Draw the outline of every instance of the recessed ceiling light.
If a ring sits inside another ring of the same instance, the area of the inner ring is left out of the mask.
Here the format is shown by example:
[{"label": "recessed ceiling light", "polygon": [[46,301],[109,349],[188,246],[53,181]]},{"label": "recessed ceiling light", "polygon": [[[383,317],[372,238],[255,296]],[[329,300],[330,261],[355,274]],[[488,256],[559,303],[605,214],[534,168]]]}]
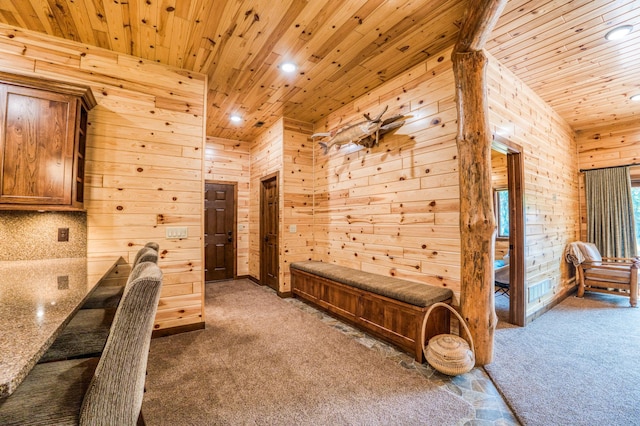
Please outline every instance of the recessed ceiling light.
[{"label": "recessed ceiling light", "polygon": [[283,72],[290,73],[292,73],[296,71],[297,70],[297,66],[293,63],[288,62],[286,63],[281,64],[281,68]]},{"label": "recessed ceiling light", "polygon": [[242,122],[242,117],[240,115],[236,114],[232,114],[230,117],[230,121],[234,123],[238,123]]},{"label": "recessed ceiling light", "polygon": [[633,26],[631,25],[624,25],[615,28],[606,33],[605,38],[608,40],[617,40],[622,38],[629,34],[633,30]]},{"label": "recessed ceiling light", "polygon": [[640,101],[640,94],[635,94],[630,97],[630,100],[635,101]]}]

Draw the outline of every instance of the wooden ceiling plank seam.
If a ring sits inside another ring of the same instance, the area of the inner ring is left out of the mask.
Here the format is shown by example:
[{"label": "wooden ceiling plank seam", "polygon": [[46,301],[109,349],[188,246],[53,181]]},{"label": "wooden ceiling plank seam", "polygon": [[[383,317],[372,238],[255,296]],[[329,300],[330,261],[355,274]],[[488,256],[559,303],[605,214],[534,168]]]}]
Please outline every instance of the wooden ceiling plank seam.
[{"label": "wooden ceiling plank seam", "polygon": [[366,19],[362,20],[352,31],[365,35],[371,33],[383,35],[392,31],[392,29],[407,19],[413,19],[417,22],[422,21],[418,16],[421,10],[441,8],[441,4],[443,0],[439,0],[438,3],[432,1],[427,7],[419,2],[400,3],[390,2],[385,2],[373,10]]},{"label": "wooden ceiling plank seam", "polygon": [[[87,9],[88,4],[84,2],[79,3],[74,2],[69,5],[69,11],[75,24],[75,27],[78,32],[79,41],[85,44],[93,45],[97,45],[99,42],[95,34],[97,28],[93,26],[88,8]],[[107,30],[105,22],[100,26],[100,30],[105,31]],[[111,47],[110,45],[106,47]]]},{"label": "wooden ceiling plank seam", "polygon": [[[617,18],[621,14],[634,10],[637,10],[637,2],[634,0],[617,0],[619,1],[614,1],[592,2],[596,9],[587,9],[590,11],[589,15],[592,15],[594,10],[603,20],[603,22],[610,21],[615,25],[618,23]],[[572,21],[583,20],[581,21],[587,20],[583,16],[584,10],[580,8],[576,8],[567,12],[564,16],[568,20]],[[631,9],[625,11],[624,5],[631,6]],[[610,16],[605,20],[604,15]]]},{"label": "wooden ceiling plank seam", "polygon": [[[561,51],[567,38],[572,36],[562,35],[552,31],[556,28],[561,27],[565,22],[562,17],[557,17],[552,20],[542,25],[533,33],[528,33],[527,37],[519,38],[514,38],[508,45],[508,47],[496,49],[494,56],[507,64],[512,61],[521,61],[523,57],[532,52],[541,50],[546,51]],[[549,34],[552,38],[548,40],[544,34]]]},{"label": "wooden ceiling plank seam", "polygon": [[137,23],[140,36],[140,56],[144,59],[156,61],[155,47],[157,40],[158,11],[160,4],[159,0],[152,1],[150,0],[139,0],[137,6],[138,18],[139,22]]},{"label": "wooden ceiling plank seam", "polygon": [[0,11],[1,21],[13,26],[18,26],[25,25],[18,21],[19,15],[15,14],[9,10],[3,9],[1,10]]},{"label": "wooden ceiling plank seam", "polygon": [[195,46],[200,46],[204,48],[210,45],[210,49],[204,50],[205,55],[195,57],[191,56],[185,63],[188,68],[203,72],[211,66],[205,58],[214,56],[209,53],[214,49],[217,42],[217,34],[222,20],[225,15],[226,2],[213,2],[206,0],[200,0],[200,6],[194,9],[195,15],[190,17],[191,27],[189,30],[190,38],[187,43],[190,53]]},{"label": "wooden ceiling plank seam", "polygon": [[[168,48],[171,60],[170,63],[174,66],[180,68],[184,68],[185,59],[187,55],[186,46],[189,36],[188,32],[190,27],[189,22],[181,18],[174,17],[171,22],[173,35],[170,42],[167,47]],[[159,62],[163,63],[165,62],[161,61]]]},{"label": "wooden ceiling plank seam", "polygon": [[185,35],[181,33],[183,29],[180,23],[175,22],[175,0],[163,0],[158,1],[156,35],[155,43],[156,61],[168,64],[175,67],[181,67],[183,52],[184,47],[182,43]]},{"label": "wooden ceiling plank seam", "polygon": [[126,31],[129,35],[130,46],[128,50],[128,54],[138,57],[143,57],[143,50],[140,29],[140,20],[138,8],[138,2],[142,1],[144,0],[127,0],[127,3],[122,3],[123,9],[123,24],[126,25],[128,21],[128,27],[125,27]]},{"label": "wooden ceiling plank seam", "polygon": [[194,5],[199,4],[203,2],[196,0],[176,0],[174,5],[175,9],[175,16],[179,18],[184,20],[189,21],[190,17],[192,17],[195,10],[197,6]]},{"label": "wooden ceiling plank seam", "polygon": [[280,41],[273,49],[273,53],[279,55],[281,61],[292,62],[298,65],[298,72],[301,76],[302,73],[307,74],[314,64],[307,61],[308,56],[308,52],[314,44],[319,44],[320,34],[324,31],[330,32],[328,21],[339,7],[342,2],[336,2],[336,0],[330,0],[326,2],[309,2],[307,6],[302,10],[295,20],[295,25],[290,25],[288,29],[284,32]]},{"label": "wooden ceiling plank seam", "polygon": [[[565,97],[564,102],[575,102],[575,99],[566,99],[569,98],[584,97],[592,99],[597,95],[596,91],[599,88],[607,88],[608,91],[624,98],[627,98],[632,94],[621,92],[621,86],[626,86],[628,91],[632,92],[640,86],[640,82],[635,78],[631,76],[611,74],[605,79],[600,76],[586,76],[575,81],[567,82],[559,81],[554,84],[554,90],[549,90],[545,95],[549,98],[558,98],[552,102],[559,107],[562,103],[563,96]],[[566,88],[572,86],[571,90]],[[571,86],[566,84],[571,82]]]},{"label": "wooden ceiling plank seam", "polygon": [[[585,19],[587,20],[578,22],[574,19],[568,19],[566,14],[561,17],[566,23],[550,28],[539,28],[535,31],[536,35],[536,40],[535,45],[538,50],[542,50],[547,52],[551,52],[555,49],[549,46],[555,43],[561,44],[566,50],[570,50],[573,46],[577,48],[584,43],[586,38],[594,40],[599,40],[605,45],[604,34],[607,30],[598,28],[603,27],[605,23],[602,18],[601,13],[601,9],[593,9],[585,7],[579,19]],[[524,47],[520,44],[531,45],[530,41],[526,40],[518,43],[512,43],[508,52],[504,50],[497,50],[495,56],[505,61],[505,56],[510,56],[506,63],[510,60],[516,61],[517,60],[522,61],[524,56],[532,49]],[[526,58],[532,60],[536,60],[534,56]],[[620,20],[624,22],[629,16]],[[548,34],[548,36],[540,36],[544,34]],[[595,2],[588,2],[592,4]]]},{"label": "wooden ceiling plank seam", "polygon": [[616,8],[608,12],[604,11],[602,15],[604,22],[611,22],[624,16],[630,13],[634,13],[636,17],[638,10],[637,0],[626,0],[627,2],[623,4],[616,3]]},{"label": "wooden ceiling plank seam", "polygon": [[37,0],[11,0],[11,4],[16,12],[23,20],[27,28],[44,33],[48,33],[51,29],[46,27],[42,19],[41,15],[38,11],[35,5],[40,2]]},{"label": "wooden ceiling plank seam", "polygon": [[[74,16],[78,15],[82,16],[82,22],[77,26],[86,26],[94,31],[108,32],[108,23],[104,0],[93,0],[89,1],[84,1],[79,3],[74,1],[72,9],[76,9]],[[107,0],[107,5],[110,3]]]},{"label": "wooden ceiling plank seam", "polygon": [[400,39],[394,45],[390,46],[389,51],[394,53],[398,56],[411,55],[412,59],[409,61],[396,59],[390,62],[384,55],[372,58],[362,62],[362,65],[374,71],[385,81],[408,70],[407,64],[419,63],[428,60],[432,55],[424,51],[428,49],[434,53],[441,52],[454,44],[457,37],[458,30],[456,26],[452,24],[448,28],[450,31],[447,35],[440,32],[431,36],[426,36],[420,35],[419,40],[425,41],[429,40],[433,40],[427,48],[415,52],[411,49],[403,50],[407,45],[411,45],[413,40]]},{"label": "wooden ceiling plank seam", "polygon": [[249,66],[250,68],[257,69],[259,66],[273,50],[289,27],[295,22],[295,18],[299,15],[306,5],[306,0],[292,0],[291,4],[281,19],[275,26],[273,31],[269,34],[263,47],[259,53],[255,54],[253,59]]},{"label": "wooden ceiling plank seam", "polygon": [[175,9],[176,0],[162,0],[158,1],[157,18],[157,24],[156,28],[157,34],[157,40],[156,44],[164,46],[166,41],[171,41],[173,34],[171,26],[171,22],[175,16]]},{"label": "wooden ceiling plank seam", "polygon": [[[347,2],[339,1],[334,8],[329,8],[324,15],[324,8],[311,19],[311,23],[305,25],[305,17],[307,13],[311,13],[312,9],[306,7],[297,22],[296,26],[291,28],[289,32],[284,36],[294,41],[291,46],[287,45],[285,50],[280,52],[283,56],[292,55],[299,64],[304,64],[304,68],[306,75],[318,62],[317,58],[314,58],[313,52],[317,51],[325,44],[327,39],[335,35],[337,26],[332,24],[337,20],[344,16],[351,16],[355,11],[358,5],[352,2]],[[342,46],[349,45],[347,39],[351,36],[362,37],[354,32],[349,32],[345,38],[338,41],[338,44],[334,45],[332,52],[341,52]],[[329,6],[333,5],[333,0],[325,4]],[[323,14],[322,20],[318,19],[318,14]],[[330,59],[325,57],[325,63]]]},{"label": "wooden ceiling plank seam", "polygon": [[76,27],[73,17],[71,14],[67,0],[48,0],[50,11],[49,18],[54,21],[59,29],[62,38],[70,39],[78,42],[82,41],[79,33]]},{"label": "wooden ceiling plank seam", "polygon": [[299,16],[293,31],[298,34],[298,38],[303,41],[305,45],[310,42],[313,37],[324,28],[329,29],[330,27],[329,21],[345,3],[343,0],[329,0],[323,3],[321,2],[313,2],[313,7],[307,7]]},{"label": "wooden ceiling plank seam", "polygon": [[216,35],[212,35],[214,43],[212,47],[212,52],[209,59],[209,67],[204,69],[205,74],[209,75],[209,87],[216,87],[216,83],[219,84],[216,80],[216,76],[221,74],[218,69],[220,65],[224,66],[225,63],[223,59],[227,54],[227,46],[231,43],[233,35],[236,29],[238,21],[242,13],[240,8],[234,9],[229,7],[225,7],[225,12],[219,23],[219,30]]},{"label": "wooden ceiling plank seam", "polygon": [[48,0],[44,2],[36,0],[36,4],[34,5],[34,9],[40,21],[45,28],[46,29],[46,33],[59,38],[64,38],[64,34],[61,29],[57,22],[55,21],[55,17],[52,12],[49,5]]},{"label": "wooden ceiling plank seam", "polygon": [[[502,26],[500,20],[497,27],[492,34],[492,40],[487,45],[488,50],[495,50],[499,49],[498,42],[506,36],[510,39],[515,38],[530,29],[538,29],[538,27],[546,24],[551,20],[561,17],[566,22],[566,14],[577,8],[581,8],[585,7],[589,8],[595,2],[588,0],[582,0],[579,2],[568,2],[560,0],[555,0],[542,5],[535,5],[536,1],[531,2],[533,7],[532,11],[528,13],[534,14],[533,11],[545,10],[543,13],[535,14],[535,18],[527,20],[526,25],[522,25],[522,17],[512,20],[511,23]],[[536,34],[544,34],[543,31],[537,30]]]},{"label": "wooden ceiling plank seam", "polygon": [[591,109],[597,107],[595,105],[610,104],[606,110],[611,111],[617,106],[624,109],[633,107],[629,104],[633,103],[626,96],[615,94],[612,95],[606,83],[602,83],[599,90],[593,90],[583,94],[579,93],[572,93],[572,97],[582,99],[578,104],[573,101],[567,100],[555,102],[551,106],[558,109],[567,109],[571,108],[576,110],[588,105]]},{"label": "wooden ceiling plank seam", "polygon": [[[545,83],[551,81],[565,82],[565,88],[567,79],[559,74],[554,74],[556,70],[570,71],[574,76],[575,84],[579,84],[578,81],[584,78],[584,74],[590,74],[594,67],[598,69],[600,75],[611,73],[610,69],[602,66],[601,61],[614,61],[619,57],[625,57],[625,66],[633,67],[640,65],[640,56],[637,47],[632,43],[626,47],[617,52],[610,52],[606,46],[599,46],[597,50],[591,50],[591,54],[599,58],[600,62],[592,61],[575,62],[568,68],[563,64],[560,66],[551,62],[538,71],[536,68],[536,74],[522,73],[528,78],[535,78],[540,82],[535,85],[545,85],[541,88],[545,93],[550,90]],[[625,67],[620,72],[626,72]],[[603,51],[603,55],[599,54]],[[640,41],[640,36],[637,40]]]},{"label": "wooden ceiling plank seam", "polygon": [[[246,61],[250,60],[251,56],[244,58],[238,58],[245,62],[235,63],[232,69],[235,76],[235,81],[229,81],[226,86],[237,86],[243,93],[248,93],[257,85],[265,81],[280,81],[283,86],[289,86],[286,82],[286,77],[281,76],[278,67],[281,57],[274,50],[265,58],[257,69],[251,68],[244,65]],[[265,18],[267,26],[269,17]],[[242,103],[242,98],[238,100]],[[253,51],[250,47],[248,50]],[[263,51],[266,51],[263,46]],[[233,51],[235,49],[229,49]]]},{"label": "wooden ceiling plank seam", "polygon": [[[503,12],[500,17],[496,26],[492,32],[492,37],[499,37],[506,34],[519,26],[524,19],[535,19],[540,14],[540,10],[547,12],[555,10],[560,5],[566,4],[565,0],[549,0],[545,1],[535,0],[509,0]],[[490,41],[488,41],[486,47],[489,47]],[[532,17],[527,18],[530,14]]]},{"label": "wooden ceiling plank seam", "polygon": [[[320,61],[342,41],[345,37],[348,34],[355,30],[358,25],[360,20],[364,20],[385,1],[382,0],[367,1],[363,6],[357,8],[351,16],[341,25],[335,31],[331,36],[327,38],[320,48],[312,52],[311,53],[312,57]],[[358,4],[354,1],[347,2],[347,4],[351,7]]]},{"label": "wooden ceiling plank seam", "polygon": [[172,66],[177,66],[172,63],[174,62],[171,58],[170,48],[160,45],[156,44],[154,48],[155,58],[156,63],[164,63],[169,64]]}]

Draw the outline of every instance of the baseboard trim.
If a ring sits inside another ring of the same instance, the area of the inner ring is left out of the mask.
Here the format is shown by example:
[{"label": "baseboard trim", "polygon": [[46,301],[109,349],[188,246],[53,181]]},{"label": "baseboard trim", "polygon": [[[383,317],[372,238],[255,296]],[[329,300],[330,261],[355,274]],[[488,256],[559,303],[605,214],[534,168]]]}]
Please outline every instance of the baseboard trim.
[{"label": "baseboard trim", "polygon": [[560,303],[572,294],[577,292],[577,285],[573,285],[566,288],[560,295],[560,296],[555,299],[550,303],[546,305],[542,308],[533,314],[529,316],[525,319],[525,326],[531,323],[531,322],[550,310],[554,307]]},{"label": "baseboard trim", "polygon": [[280,298],[289,298],[293,297],[293,293],[292,291],[282,292],[278,291],[277,294]]},{"label": "baseboard trim", "polygon": [[152,338],[164,337],[182,333],[187,332],[203,329],[205,328],[205,322],[203,321],[198,323],[179,326],[162,329],[152,331]]},{"label": "baseboard trim", "polygon": [[237,277],[239,278],[248,279],[253,282],[259,285],[262,285],[259,279],[256,278],[250,275],[244,275],[241,277]]}]

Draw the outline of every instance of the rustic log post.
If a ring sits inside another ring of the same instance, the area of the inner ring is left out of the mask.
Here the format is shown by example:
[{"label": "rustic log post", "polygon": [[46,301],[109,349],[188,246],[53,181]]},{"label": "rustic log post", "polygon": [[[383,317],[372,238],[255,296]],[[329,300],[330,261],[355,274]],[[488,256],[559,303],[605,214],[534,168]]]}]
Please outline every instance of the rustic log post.
[{"label": "rustic log post", "polygon": [[489,122],[486,78],[487,58],[482,49],[505,5],[507,0],[471,0],[466,19],[461,29],[458,41],[452,53],[452,59],[455,78],[458,119],[458,129],[457,142],[459,163],[460,189],[461,267],[461,313],[468,323],[475,345],[477,366],[489,364],[493,359],[494,332],[497,321],[494,302],[494,271],[493,266],[496,224],[494,215],[491,176],[491,149],[492,139]]}]

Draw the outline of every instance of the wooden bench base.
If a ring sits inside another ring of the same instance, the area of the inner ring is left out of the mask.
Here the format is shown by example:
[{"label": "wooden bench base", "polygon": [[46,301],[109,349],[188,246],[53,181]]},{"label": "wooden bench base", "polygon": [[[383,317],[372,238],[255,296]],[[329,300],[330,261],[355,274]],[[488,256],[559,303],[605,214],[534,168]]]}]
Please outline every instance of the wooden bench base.
[{"label": "wooden bench base", "polygon": [[[422,346],[420,336],[423,319],[429,307],[420,307],[336,282],[310,273],[291,268],[292,290],[293,294],[323,309],[337,317],[370,333],[375,336],[395,345],[414,356],[419,363],[424,361]],[[450,333],[450,314],[448,310],[438,307],[430,316],[426,332],[427,339],[438,334]],[[447,299],[444,303],[450,303],[452,299]]]}]

